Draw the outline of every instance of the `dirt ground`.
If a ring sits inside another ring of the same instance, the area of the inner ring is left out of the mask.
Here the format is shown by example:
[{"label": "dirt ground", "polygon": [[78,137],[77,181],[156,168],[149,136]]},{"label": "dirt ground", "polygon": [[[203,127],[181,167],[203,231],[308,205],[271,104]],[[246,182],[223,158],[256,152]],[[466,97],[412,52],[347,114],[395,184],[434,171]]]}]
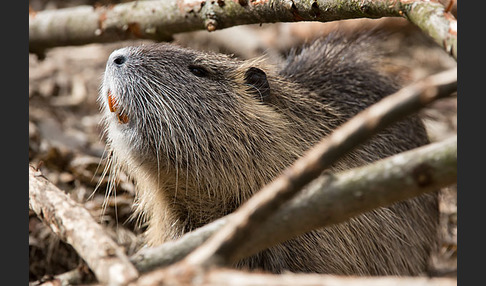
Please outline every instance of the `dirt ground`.
[{"label": "dirt ground", "polygon": [[[119,181],[116,197],[105,197],[107,179],[101,175],[104,168],[105,146],[100,123],[101,118],[97,101],[98,91],[107,58],[114,49],[143,42],[143,41],[94,44],[76,47],[62,47],[49,50],[44,60],[39,60],[34,54],[29,54],[29,161],[33,166],[37,166],[48,179],[78,202],[85,206],[95,218],[109,230],[115,240],[125,247],[129,255],[142,246],[141,235],[143,227],[130,220],[134,189],[133,184],[122,176]],[[213,33],[199,32],[176,35],[174,41],[184,46],[234,54],[242,58],[257,56],[265,52],[270,59],[279,60],[293,47],[320,36],[338,28],[350,32],[356,27],[377,26],[391,33],[387,40],[379,44],[388,60],[387,71],[394,74],[404,84],[411,82],[433,73],[455,66],[456,62],[417,29],[406,22],[396,19],[350,21],[322,24],[313,23],[271,24],[259,26],[241,26]],[[82,262],[70,246],[60,240],[29,209],[29,281],[35,281],[46,275],[56,275],[77,267]],[[441,251],[434,255],[430,275],[456,277],[457,257],[457,224],[456,187],[452,186],[442,192],[440,204],[441,212]],[[431,141],[438,141],[457,134],[457,98],[448,98],[440,101],[421,112],[427,125]],[[49,1],[35,1],[45,3]]]}]

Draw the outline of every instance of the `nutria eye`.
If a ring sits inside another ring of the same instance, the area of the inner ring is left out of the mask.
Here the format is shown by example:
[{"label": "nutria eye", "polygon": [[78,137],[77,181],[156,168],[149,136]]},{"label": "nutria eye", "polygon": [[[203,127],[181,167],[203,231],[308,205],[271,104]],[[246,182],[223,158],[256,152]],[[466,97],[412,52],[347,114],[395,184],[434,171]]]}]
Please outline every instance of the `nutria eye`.
[{"label": "nutria eye", "polygon": [[208,71],[202,67],[196,66],[191,66],[193,65],[189,66],[189,70],[195,75],[199,77],[206,77],[208,75]]},{"label": "nutria eye", "polygon": [[119,66],[123,65],[126,61],[126,57],[122,55],[117,56],[114,60],[114,63]]}]

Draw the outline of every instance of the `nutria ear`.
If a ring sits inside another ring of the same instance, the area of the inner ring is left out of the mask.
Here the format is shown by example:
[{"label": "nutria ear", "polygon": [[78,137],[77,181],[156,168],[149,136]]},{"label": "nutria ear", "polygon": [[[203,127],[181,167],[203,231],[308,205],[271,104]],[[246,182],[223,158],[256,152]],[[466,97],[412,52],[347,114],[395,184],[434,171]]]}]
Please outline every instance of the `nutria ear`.
[{"label": "nutria ear", "polygon": [[248,91],[253,94],[258,98],[263,101],[270,95],[270,87],[266,75],[264,71],[258,68],[254,67],[250,67],[245,73],[245,78],[244,76],[245,83],[249,86]]}]

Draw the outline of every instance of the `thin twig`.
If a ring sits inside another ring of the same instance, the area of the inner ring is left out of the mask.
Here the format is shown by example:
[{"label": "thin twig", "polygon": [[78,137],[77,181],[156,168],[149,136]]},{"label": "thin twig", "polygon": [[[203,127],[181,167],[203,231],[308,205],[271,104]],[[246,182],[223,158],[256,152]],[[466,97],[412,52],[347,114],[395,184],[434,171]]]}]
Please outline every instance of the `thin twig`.
[{"label": "thin twig", "polygon": [[83,259],[94,273],[98,281],[111,285],[124,285],[130,281],[138,277],[138,272],[125,254],[122,248],[115,243],[105,232],[101,226],[92,217],[87,210],[71,199],[66,194],[51,183],[37,170],[33,167],[29,165],[29,206],[39,217],[47,225],[63,240],[70,244]]}]

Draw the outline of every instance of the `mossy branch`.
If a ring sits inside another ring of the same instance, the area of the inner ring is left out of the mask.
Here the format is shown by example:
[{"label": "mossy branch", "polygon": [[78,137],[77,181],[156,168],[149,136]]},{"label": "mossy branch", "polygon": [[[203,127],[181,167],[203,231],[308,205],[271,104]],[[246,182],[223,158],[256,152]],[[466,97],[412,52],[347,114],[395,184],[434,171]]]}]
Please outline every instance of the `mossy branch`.
[{"label": "mossy branch", "polygon": [[239,25],[265,23],[309,21],[325,22],[348,19],[362,18],[405,17],[420,28],[457,59],[457,22],[450,12],[446,12],[444,6],[437,2],[414,0],[272,0],[221,0],[217,1],[195,0],[169,0],[165,1],[138,1],[109,6],[81,6],[70,8],[29,13],[29,52],[43,54],[46,49],[58,46],[111,42],[132,39],[150,39],[158,41],[169,41],[173,34],[205,29],[212,31]]}]

